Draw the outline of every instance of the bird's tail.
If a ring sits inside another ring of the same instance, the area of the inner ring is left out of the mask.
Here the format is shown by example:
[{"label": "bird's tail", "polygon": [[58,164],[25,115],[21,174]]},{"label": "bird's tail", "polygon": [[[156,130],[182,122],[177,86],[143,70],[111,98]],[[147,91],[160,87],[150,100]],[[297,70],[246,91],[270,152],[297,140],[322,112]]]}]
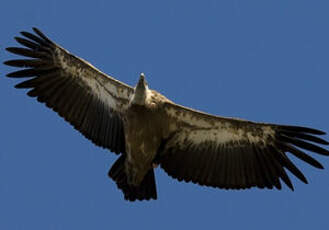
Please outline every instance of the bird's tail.
[{"label": "bird's tail", "polygon": [[121,155],[118,160],[114,163],[109,172],[108,175],[111,178],[116,182],[118,188],[123,191],[125,199],[131,201],[140,200],[144,200],[157,199],[157,195],[156,188],[154,173],[153,169],[151,168],[145,176],[142,182],[138,187],[127,184],[127,177],[124,168],[125,156]]}]

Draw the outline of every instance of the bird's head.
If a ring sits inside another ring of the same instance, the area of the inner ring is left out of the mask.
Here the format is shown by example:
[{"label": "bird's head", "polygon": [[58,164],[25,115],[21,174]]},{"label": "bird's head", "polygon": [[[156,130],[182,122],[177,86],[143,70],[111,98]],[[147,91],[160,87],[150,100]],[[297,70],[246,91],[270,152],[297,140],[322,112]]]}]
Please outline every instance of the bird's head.
[{"label": "bird's head", "polygon": [[132,103],[136,104],[140,104],[141,105],[145,104],[145,102],[147,95],[148,90],[149,90],[147,82],[145,78],[145,77],[144,73],[141,73],[139,79],[139,80],[135,88],[135,92],[133,97],[132,99]]},{"label": "bird's head", "polygon": [[146,81],[144,73],[141,73],[139,79],[138,84],[137,82],[136,90],[137,88],[142,90],[146,90],[148,87],[147,81]]}]

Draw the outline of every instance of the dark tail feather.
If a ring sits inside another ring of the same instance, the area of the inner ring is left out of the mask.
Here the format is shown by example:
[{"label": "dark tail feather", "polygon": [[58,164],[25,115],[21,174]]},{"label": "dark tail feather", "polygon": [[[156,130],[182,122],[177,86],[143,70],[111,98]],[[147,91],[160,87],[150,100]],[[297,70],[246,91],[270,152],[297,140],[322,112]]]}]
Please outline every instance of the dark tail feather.
[{"label": "dark tail feather", "polygon": [[157,199],[157,196],[154,172],[151,168],[144,178],[142,182],[138,187],[130,185],[127,182],[127,176],[126,176],[124,168],[125,156],[121,155],[118,160],[114,163],[109,172],[108,175],[111,178],[116,182],[118,188],[123,191],[125,199],[131,201],[140,200],[144,200]]}]

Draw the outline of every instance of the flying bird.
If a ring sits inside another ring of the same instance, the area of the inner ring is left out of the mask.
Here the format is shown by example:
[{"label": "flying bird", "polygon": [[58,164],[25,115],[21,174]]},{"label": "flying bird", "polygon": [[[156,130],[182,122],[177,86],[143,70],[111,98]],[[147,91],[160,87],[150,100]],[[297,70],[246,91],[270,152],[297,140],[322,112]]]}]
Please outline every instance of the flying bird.
[{"label": "flying bird", "polygon": [[40,30],[33,28],[34,33],[21,32],[22,37],[15,37],[16,41],[25,47],[8,47],[7,51],[27,58],[7,61],[3,64],[24,68],[6,75],[11,78],[29,78],[14,86],[19,89],[29,89],[26,95],[33,97],[56,112],[96,145],[107,149],[119,155],[108,174],[123,193],[125,199],[131,201],[157,199],[157,194],[154,173],[154,168],[159,165],[167,174],[179,181],[191,182],[206,186],[227,189],[246,189],[254,187],[271,189],[276,188],[280,190],[282,181],[293,191],[293,185],[285,170],[288,170],[304,183],[308,183],[302,172],[293,164],[286,153],[289,153],[317,168],[324,168],[319,162],[305,152],[305,150],[328,156],[329,151],[318,145],[329,145],[327,141],[318,137],[326,133],[318,129],[296,126],[259,123],[240,119],[215,116],[176,104],[161,94],[149,88],[145,76],[141,73],[136,87],[131,87],[100,71],[86,61],[72,54],[45,36]]}]

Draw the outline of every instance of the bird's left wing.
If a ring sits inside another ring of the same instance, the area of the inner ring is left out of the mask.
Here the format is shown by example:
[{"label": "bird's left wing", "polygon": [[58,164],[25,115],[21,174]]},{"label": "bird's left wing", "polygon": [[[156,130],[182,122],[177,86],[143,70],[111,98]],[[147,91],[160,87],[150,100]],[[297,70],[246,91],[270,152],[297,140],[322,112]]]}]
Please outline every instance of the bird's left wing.
[{"label": "bird's left wing", "polygon": [[27,94],[32,97],[36,97],[38,101],[44,103],[55,111],[69,122],[86,137],[99,146],[107,148],[116,153],[125,152],[125,146],[123,125],[121,117],[129,102],[129,98],[133,94],[134,89],[127,85],[103,73],[84,60],[73,55],[63,48],[53,42],[37,29],[33,28],[35,34],[27,32],[20,32],[25,38],[19,37],[15,37],[16,41],[26,47],[9,47],[6,51],[30,58],[26,59],[10,60],[5,62],[4,64],[15,67],[24,67],[25,69],[10,73],[6,76],[13,78],[23,78],[27,77],[31,79],[18,83],[15,88],[26,88],[31,89]]},{"label": "bird's left wing", "polygon": [[321,164],[313,158],[305,153],[301,149],[307,150],[324,155],[329,155],[327,150],[315,144],[323,144],[327,146],[328,142],[316,136],[326,134],[319,130],[303,127],[278,125],[252,122],[243,120],[214,116],[168,102],[163,107],[170,121],[170,127],[172,134],[160,147],[158,161],[163,169],[171,176],[179,180],[190,181],[202,185],[230,189],[243,189],[252,187],[267,188],[276,188],[281,189],[280,179],[293,190],[293,186],[284,168],[288,170],[305,183],[308,183],[303,174],[288,158],[287,151],[304,161],[317,168],[323,168]]}]

